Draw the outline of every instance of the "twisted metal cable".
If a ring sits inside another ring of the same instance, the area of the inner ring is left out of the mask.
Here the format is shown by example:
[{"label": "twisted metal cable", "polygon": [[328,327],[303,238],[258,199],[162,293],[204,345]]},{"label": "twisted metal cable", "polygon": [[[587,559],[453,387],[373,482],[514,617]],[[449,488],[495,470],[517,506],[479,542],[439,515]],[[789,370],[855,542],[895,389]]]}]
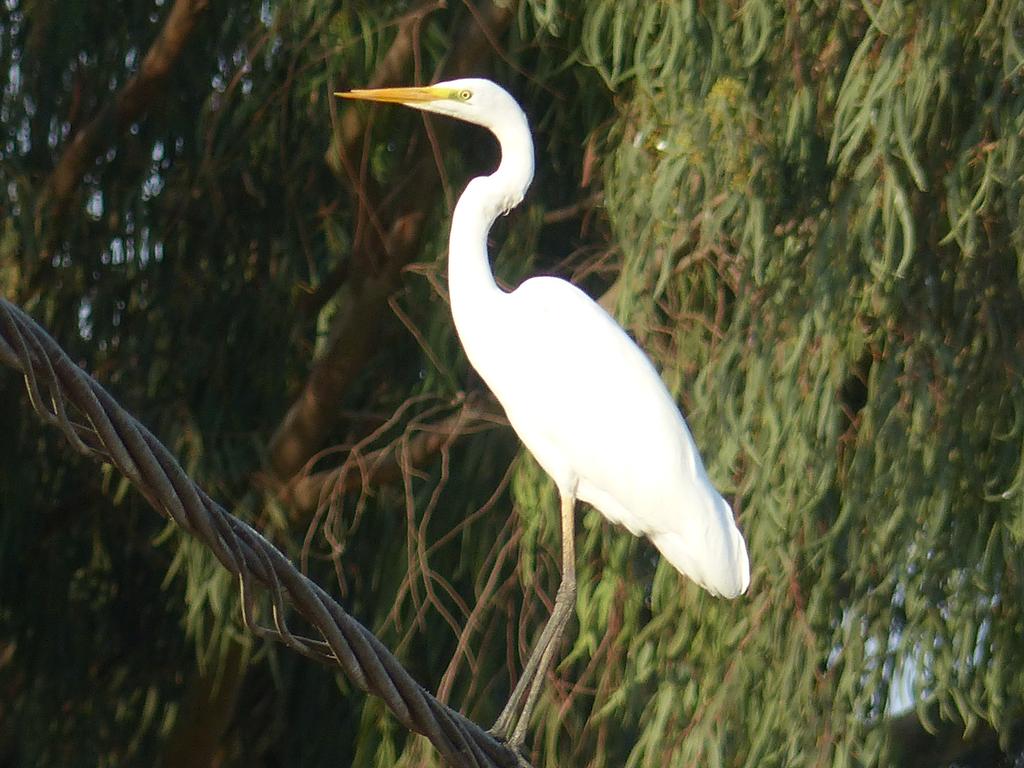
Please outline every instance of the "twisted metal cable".
[{"label": "twisted metal cable", "polygon": [[[168,450],[141,423],[123,409],[103,387],[70,359],[54,339],[22,309],[0,296],[0,361],[23,374],[32,409],[47,423],[60,429],[76,450],[99,461],[111,463],[125,475],[157,511],[168,516],[211,549],[221,564],[240,579],[243,621],[259,637],[278,641],[295,651],[330,666],[341,668],[358,688],[381,698],[403,726],[427,737],[453,768],[523,768],[523,759],[474,722],[440,702],[413,679],[392,654],[369,630],[353,618],[324,590],[295,568],[285,555],[248,524],[227,512],[190,479]],[[286,625],[286,602],[321,634],[321,640],[294,634]],[[255,584],[262,585],[268,595],[273,628],[260,626],[255,621]],[[68,403],[85,423],[73,419]]]}]

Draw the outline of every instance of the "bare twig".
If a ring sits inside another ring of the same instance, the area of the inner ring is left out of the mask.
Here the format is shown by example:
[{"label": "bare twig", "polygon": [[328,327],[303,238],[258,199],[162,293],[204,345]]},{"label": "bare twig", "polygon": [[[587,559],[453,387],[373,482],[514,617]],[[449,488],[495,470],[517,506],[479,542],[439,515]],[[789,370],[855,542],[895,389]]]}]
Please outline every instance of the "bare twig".
[{"label": "bare twig", "polygon": [[296,476],[295,480],[277,490],[277,498],[296,514],[308,513],[316,509],[326,494],[336,495],[371,485],[387,484],[401,480],[403,459],[408,461],[410,466],[421,466],[441,448],[454,434],[461,435],[474,434],[508,424],[497,408],[489,407],[482,397],[471,396],[459,411],[429,425],[418,425],[409,437],[403,450],[404,456],[399,455],[399,444],[395,442],[367,453],[363,450],[368,441],[362,440],[348,451],[348,456],[342,465],[323,471]]}]

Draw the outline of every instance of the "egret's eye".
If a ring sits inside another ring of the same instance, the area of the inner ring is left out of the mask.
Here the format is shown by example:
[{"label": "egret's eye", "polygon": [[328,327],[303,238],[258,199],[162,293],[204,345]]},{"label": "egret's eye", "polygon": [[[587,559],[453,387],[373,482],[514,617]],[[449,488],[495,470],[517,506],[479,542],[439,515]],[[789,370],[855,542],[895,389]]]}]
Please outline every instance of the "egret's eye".
[{"label": "egret's eye", "polygon": [[460,101],[466,101],[470,100],[472,96],[472,92],[468,89],[465,89],[458,91],[457,96]]}]

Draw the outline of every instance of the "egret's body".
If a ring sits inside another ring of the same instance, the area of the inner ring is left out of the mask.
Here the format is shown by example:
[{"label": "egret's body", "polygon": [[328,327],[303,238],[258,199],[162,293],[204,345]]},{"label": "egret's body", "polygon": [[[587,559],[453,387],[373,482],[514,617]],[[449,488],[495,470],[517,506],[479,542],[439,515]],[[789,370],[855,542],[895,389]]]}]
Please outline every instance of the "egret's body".
[{"label": "egret's body", "polygon": [[520,438],[557,485],[562,500],[563,582],[551,617],[495,730],[507,736],[520,703],[523,710],[511,741],[520,742],[538,688],[535,683],[549,662],[575,600],[573,513],[575,499],[580,498],[635,534],[648,536],[673,566],[713,594],[735,598],[749,585],[749,564],[744,540],[733,520],[731,509],[710,481],[684,419],[650,361],[608,313],[572,284],[552,276],[531,278],[509,294],[496,285],[488,261],[487,236],[494,219],[519,203],[533,177],[533,147],[526,117],[511,96],[490,81],[466,78],[429,87],[354,91],[341,96],[397,103],[447,115],[486,127],[495,134],[501,147],[502,161],[493,175],[472,179],[458,202],[453,217],[449,249],[449,287],[455,326],[470,361],[500,401]]},{"label": "egret's body", "polygon": [[733,598],[746,588],[748,577],[745,546],[726,503],[713,489],[684,420],[651,363],[612,318],[575,286],[557,278],[541,277],[529,279],[511,293],[501,292],[489,299],[489,323],[458,324],[461,309],[453,289],[452,304],[460,336],[470,360],[502,404],[513,427],[564,496],[572,495],[593,505],[609,519],[638,535],[648,535],[674,567],[714,594]]}]

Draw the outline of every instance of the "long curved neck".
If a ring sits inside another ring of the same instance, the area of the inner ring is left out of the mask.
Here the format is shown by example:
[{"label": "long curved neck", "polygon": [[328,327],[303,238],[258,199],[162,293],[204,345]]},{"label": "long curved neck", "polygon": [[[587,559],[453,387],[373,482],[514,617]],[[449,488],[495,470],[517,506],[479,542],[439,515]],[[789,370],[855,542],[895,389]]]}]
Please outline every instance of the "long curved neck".
[{"label": "long curved neck", "polygon": [[502,294],[493,277],[487,251],[487,237],[494,220],[520,202],[532,179],[534,167],[532,140],[525,115],[518,110],[515,117],[499,125],[486,125],[497,137],[501,150],[501,163],[493,174],[472,179],[461,196],[454,211],[449,242],[449,289],[455,325],[464,341],[468,331],[487,311],[496,294]]}]

